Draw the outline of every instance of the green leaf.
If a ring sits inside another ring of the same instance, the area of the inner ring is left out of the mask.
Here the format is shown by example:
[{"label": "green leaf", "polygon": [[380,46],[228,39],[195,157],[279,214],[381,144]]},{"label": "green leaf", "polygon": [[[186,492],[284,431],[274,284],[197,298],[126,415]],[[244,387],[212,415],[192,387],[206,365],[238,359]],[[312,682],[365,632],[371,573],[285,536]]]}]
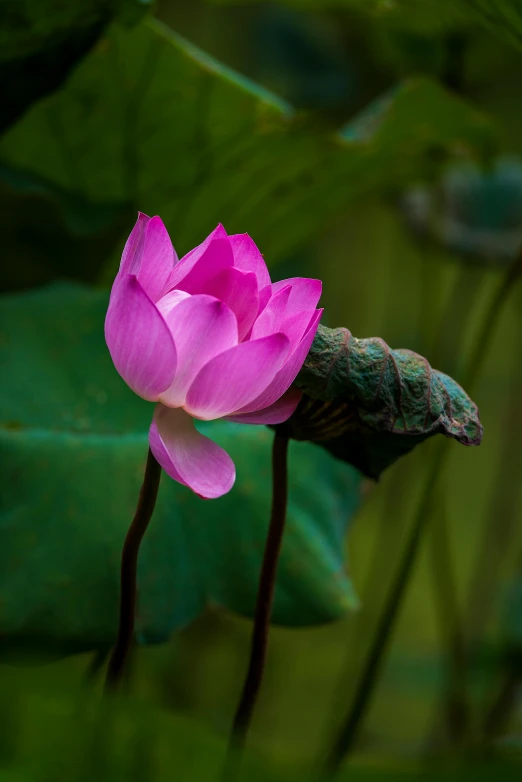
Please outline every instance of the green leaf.
[{"label": "green leaf", "polygon": [[390,170],[386,176],[391,176],[397,185],[411,179],[419,170],[419,166],[426,152],[454,145],[459,138],[473,150],[482,154],[489,154],[495,142],[491,127],[482,115],[465,102],[445,91],[437,82],[424,78],[413,78],[405,81],[375,100],[358,115],[341,129],[341,136],[371,162],[368,166],[368,174],[382,176],[382,167],[386,165]]},{"label": "green leaf", "polygon": [[[65,285],[3,298],[0,323],[0,357],[4,381],[0,389],[1,504],[0,509],[0,629],[4,654],[9,643],[61,651],[110,645],[117,623],[119,563],[122,543],[136,505],[148,447],[147,434],[154,407],[133,395],[116,373],[103,340],[103,324],[108,296],[82,287]],[[233,492],[218,500],[204,501],[163,475],[157,507],[140,555],[139,580],[138,639],[142,642],[164,641],[170,632],[195,618],[208,602],[252,616],[270,507],[270,468],[271,434],[267,428],[219,423],[205,425],[210,435],[232,454],[239,474]],[[275,623],[301,625],[332,621],[357,604],[352,585],[344,570],[345,529],[359,502],[360,478],[357,473],[311,445],[295,443],[290,452],[290,492],[287,531],[283,547],[274,614]]]},{"label": "green leaf", "polygon": [[73,3],[68,0],[19,0],[15,3],[11,0],[0,0],[0,10],[3,21],[0,33],[0,62],[37,54],[51,45],[55,46],[80,30],[85,30],[102,23],[107,23],[115,14],[122,14],[125,20],[138,19],[150,6],[152,0],[77,0]]},{"label": "green leaf", "polygon": [[[427,167],[427,152],[459,144],[482,151],[491,144],[491,128],[481,115],[431,81],[421,79],[407,82],[370,110],[372,122],[362,130],[358,121],[336,134],[327,134],[310,127],[283,101],[225,67],[154,20],[149,19],[130,30],[115,26],[73,73],[64,89],[38,104],[0,142],[0,160],[6,165],[42,178],[66,192],[79,193],[91,203],[129,202],[149,214],[160,214],[171,232],[177,250],[181,255],[197,244],[221,221],[229,232],[249,232],[271,264],[303,245],[355,199],[372,190],[398,186]],[[111,278],[118,263],[115,256],[106,272],[105,282]]]},{"label": "green leaf", "polygon": [[71,192],[60,187],[42,177],[0,164],[0,180],[21,194],[30,196],[39,195],[58,205],[62,213],[65,226],[72,236],[83,237],[98,233],[111,226],[119,218],[125,215],[132,214],[132,205],[128,202],[104,201],[96,202],[90,201],[80,193]]},{"label": "green leaf", "polygon": [[425,358],[409,350],[391,350],[381,338],[357,339],[345,328],[332,329],[320,326],[306,360],[295,382],[306,394],[293,416],[278,428],[297,439],[317,442],[337,457],[355,466],[368,476],[376,478],[384,469],[425,439],[439,433],[468,446],[480,444],[483,431],[476,406],[463,390],[452,378],[432,368]]},{"label": "green leaf", "polygon": [[88,52],[110,20],[118,15],[126,22],[136,22],[147,9],[149,0],[46,0],[0,0],[0,14],[3,22],[0,31],[0,75],[3,86],[2,105],[0,111],[0,131],[12,123],[32,102],[60,86],[70,69]]}]

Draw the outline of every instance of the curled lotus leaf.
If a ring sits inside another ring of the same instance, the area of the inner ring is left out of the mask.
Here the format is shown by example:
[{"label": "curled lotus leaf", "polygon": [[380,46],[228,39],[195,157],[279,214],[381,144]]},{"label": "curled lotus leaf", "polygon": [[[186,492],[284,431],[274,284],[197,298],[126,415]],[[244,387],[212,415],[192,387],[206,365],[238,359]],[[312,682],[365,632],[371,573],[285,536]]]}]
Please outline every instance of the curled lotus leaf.
[{"label": "curled lotus leaf", "polygon": [[398,458],[432,435],[442,434],[467,446],[480,445],[483,431],[477,406],[451,377],[432,368],[426,358],[410,350],[404,349],[393,350],[380,338],[358,339],[346,328],[332,329],[320,326],[307,358],[294,384],[304,392],[302,401],[293,415],[281,428],[294,439],[316,441],[337,457],[353,465],[366,475],[375,478]]}]

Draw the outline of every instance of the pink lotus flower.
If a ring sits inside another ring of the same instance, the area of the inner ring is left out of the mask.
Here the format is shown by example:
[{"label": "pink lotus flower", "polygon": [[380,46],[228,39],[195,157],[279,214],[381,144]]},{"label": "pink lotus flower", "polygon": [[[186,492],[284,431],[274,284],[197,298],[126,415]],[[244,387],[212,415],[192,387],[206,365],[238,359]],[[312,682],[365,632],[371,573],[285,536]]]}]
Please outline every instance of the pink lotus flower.
[{"label": "pink lotus flower", "polygon": [[322,311],[316,309],[322,288],[320,280],[293,278],[272,284],[264,259],[248,234],[229,236],[220,224],[203,243],[178,260],[163,222],[140,213],[123,251],[120,267],[113,285],[105,325],[105,338],[116,369],[132,390],[142,398],[157,403],[149,435],[150,446],[157,461],[169,476],[205,498],[217,498],[232,489],[236,471],[232,460],[222,448],[196,430],[193,419],[208,420],[223,418],[237,422],[253,424],[276,424],[287,420],[297,407],[301,392],[288,390],[304,362],[316,332]]}]

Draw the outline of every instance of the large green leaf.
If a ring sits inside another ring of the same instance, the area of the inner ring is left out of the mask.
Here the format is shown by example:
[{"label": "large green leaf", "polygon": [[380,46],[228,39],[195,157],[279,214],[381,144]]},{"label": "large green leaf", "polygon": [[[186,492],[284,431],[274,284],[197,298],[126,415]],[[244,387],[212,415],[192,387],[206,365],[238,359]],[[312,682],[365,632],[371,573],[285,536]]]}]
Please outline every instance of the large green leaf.
[{"label": "large green leaf", "polygon": [[297,439],[318,442],[337,457],[355,466],[370,477],[376,477],[399,457],[431,436],[440,433],[468,446],[480,444],[483,431],[476,405],[452,378],[432,368],[424,357],[410,350],[392,350],[381,338],[357,339],[345,328],[332,329],[320,326],[306,360],[296,380],[296,385],[306,393],[290,420],[276,428]]},{"label": "large green leaf", "polygon": [[[117,618],[119,560],[122,543],[137,500],[147,452],[147,433],[153,407],[132,394],[114,370],[102,337],[107,295],[76,286],[58,286],[31,293],[3,298],[0,323],[0,362],[4,379],[0,390],[1,503],[0,510],[0,631],[4,648],[9,641],[67,649],[108,645],[114,637]],[[172,629],[191,621],[209,601],[251,616],[269,515],[271,434],[267,428],[220,423],[207,425],[212,437],[231,453],[239,471],[236,486],[227,497],[205,502],[164,475],[155,514],[140,556],[138,638],[144,642],[164,640]],[[357,602],[344,568],[344,540],[347,524],[359,501],[360,478],[357,473],[309,444],[293,444],[290,454],[290,495],[287,533],[283,548],[274,615],[274,622],[297,625],[319,623],[337,618]]]},{"label": "large green leaf", "polygon": [[[58,205],[64,225],[70,237],[78,238],[85,242],[85,238],[95,235],[99,235],[104,229],[114,227],[115,222],[118,218],[125,220],[134,216],[131,202],[103,201],[91,201],[81,193],[72,192],[57,185],[35,174],[0,164],[0,179],[10,188],[24,196],[38,196]],[[63,234],[53,237],[54,241],[53,254],[56,255],[56,246],[59,242],[64,240]],[[75,260],[78,261],[78,253]]]},{"label": "large green leaf", "polygon": [[[259,244],[269,263],[285,257],[305,242],[354,199],[372,189],[398,185],[427,166],[426,151],[458,143],[482,149],[490,143],[490,128],[482,116],[432,82],[420,79],[403,84],[364,114],[364,126],[358,122],[337,134],[327,134],[306,126],[289,105],[223,66],[157,22],[149,19],[130,30],[115,26],[70,77],[64,89],[36,105],[0,142],[0,159],[4,165],[21,170],[24,176],[35,175],[63,191],[74,192],[94,203],[129,203],[150,214],[159,213],[167,224],[179,254],[191,248],[221,221],[230,232],[249,232]],[[114,258],[108,276],[114,272]]]},{"label": "large green leaf", "polygon": [[3,86],[3,97],[0,112],[0,131],[17,118],[31,102],[58,87],[64,80],[68,72],[85,54],[93,45],[110,19],[119,14],[125,20],[137,20],[150,4],[149,0],[47,0],[0,0],[0,14],[2,21],[0,32],[0,75]]}]

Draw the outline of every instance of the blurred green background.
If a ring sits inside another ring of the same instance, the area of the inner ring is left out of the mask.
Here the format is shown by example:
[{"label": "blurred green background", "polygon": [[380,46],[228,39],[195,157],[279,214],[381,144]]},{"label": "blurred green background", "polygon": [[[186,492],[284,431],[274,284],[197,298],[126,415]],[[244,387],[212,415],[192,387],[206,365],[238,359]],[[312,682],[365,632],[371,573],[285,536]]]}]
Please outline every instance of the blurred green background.
[{"label": "blurred green background", "polygon": [[[106,293],[138,209],[163,217],[180,257],[222,221],[228,232],[249,232],[263,253],[274,280],[296,275],[323,279],[324,324],[421,352],[437,368],[462,381],[488,308],[522,245],[522,8],[518,0],[402,1],[290,0],[286,3],[118,0],[2,0],[1,71],[6,92],[0,122],[1,330],[1,562],[0,640],[3,722],[0,757],[15,779],[69,779],[73,777],[215,779],[248,660],[252,604],[268,508],[269,432],[220,433],[245,468],[238,478],[237,499],[210,506],[164,485],[158,530],[142,564],[149,598],[127,685],[131,703],[102,737],[97,733],[93,695],[79,695],[94,654],[110,645],[117,586],[118,550],[139,489],[150,409],[121,384],[104,351],[102,329]],[[346,779],[396,778],[454,767],[471,778],[517,778],[522,724],[522,514],[520,486],[522,291],[514,282],[491,328],[480,374],[470,392],[479,406],[485,433],[481,448],[466,449],[448,441],[449,460],[397,626]],[[249,743],[254,759],[244,778],[314,778],[347,712],[438,444],[430,440],[389,468],[375,484],[310,445],[292,445],[292,525],[282,569],[267,669]],[[456,626],[466,648],[467,730],[455,729],[451,644]],[[503,719],[489,729],[486,717],[504,692]],[[149,762],[153,742],[160,742],[158,768]]]}]

